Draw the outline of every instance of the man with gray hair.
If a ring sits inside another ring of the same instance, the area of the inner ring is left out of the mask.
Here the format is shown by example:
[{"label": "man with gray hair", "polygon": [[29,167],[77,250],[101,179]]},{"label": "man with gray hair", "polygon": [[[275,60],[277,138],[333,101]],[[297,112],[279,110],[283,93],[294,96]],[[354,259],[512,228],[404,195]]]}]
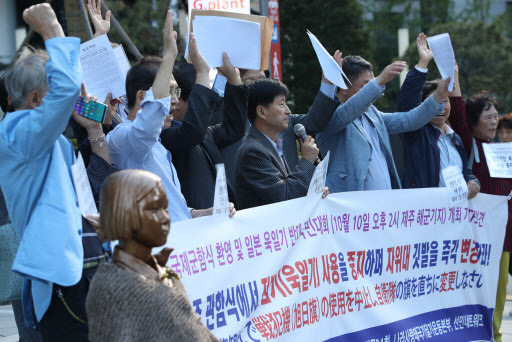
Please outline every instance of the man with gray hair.
[{"label": "man with gray hair", "polygon": [[82,219],[71,175],[71,167],[76,160],[72,143],[61,134],[66,127],[80,93],[81,75],[78,66],[79,38],[66,38],[51,6],[45,3],[32,6],[24,11],[23,18],[32,29],[43,37],[47,52],[29,52],[21,55],[13,66],[4,74],[8,100],[15,110],[8,113],[0,123],[0,159],[2,163],[0,170],[0,182],[14,229],[20,239],[20,245],[12,269],[24,277],[23,300],[25,320],[31,326],[36,324],[45,340],[60,340],[87,341],[87,327],[84,306],[87,288],[87,283],[83,281],[82,272],[84,268],[84,251],[82,243]]}]

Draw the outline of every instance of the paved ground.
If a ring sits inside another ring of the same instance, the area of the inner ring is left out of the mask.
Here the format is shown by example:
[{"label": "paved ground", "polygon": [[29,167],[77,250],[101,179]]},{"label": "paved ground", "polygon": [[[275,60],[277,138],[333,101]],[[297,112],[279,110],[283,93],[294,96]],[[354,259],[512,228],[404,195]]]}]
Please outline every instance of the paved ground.
[{"label": "paved ground", "polygon": [[[14,342],[18,341],[18,337],[17,330],[11,306],[0,306],[0,342]],[[509,280],[507,289],[508,299],[505,306],[504,315],[502,324],[503,342],[512,342],[512,316],[509,314],[512,309],[512,277],[509,276]]]}]

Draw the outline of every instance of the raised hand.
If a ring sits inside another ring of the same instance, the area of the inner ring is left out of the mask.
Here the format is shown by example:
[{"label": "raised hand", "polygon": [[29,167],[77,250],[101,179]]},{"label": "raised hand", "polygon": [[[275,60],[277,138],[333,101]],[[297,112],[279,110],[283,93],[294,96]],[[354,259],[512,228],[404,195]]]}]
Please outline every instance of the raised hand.
[{"label": "raised hand", "polygon": [[451,77],[447,77],[447,79],[443,80],[441,79],[437,87],[437,88],[433,94],[434,98],[439,104],[443,103],[444,99],[447,98],[447,97],[449,93],[448,88],[448,84],[450,83]]},{"label": "raised hand", "polygon": [[432,52],[428,47],[425,33],[420,33],[417,38],[417,39],[416,43],[419,57],[419,60],[417,65],[418,67],[423,69],[427,69],[429,62],[432,60],[433,56]]},{"label": "raised hand", "polygon": [[449,96],[454,97],[458,97],[462,96],[461,91],[459,80],[459,68],[457,63],[455,60],[455,65],[454,80],[452,92],[449,95]]},{"label": "raised hand", "polygon": [[196,70],[196,84],[200,84],[206,87],[209,87],[209,68],[208,64],[198,49],[197,42],[193,33],[190,33],[189,42],[189,53],[190,59]]},{"label": "raised hand", "polygon": [[407,65],[406,62],[402,61],[396,61],[386,67],[376,79],[379,85],[383,86],[393,79],[403,71]]},{"label": "raised hand", "polygon": [[316,144],[314,139],[310,136],[307,136],[304,142],[301,141],[301,152],[302,158],[303,158],[310,161],[310,162],[314,164],[318,158],[319,150]]},{"label": "raised hand", "polygon": [[94,38],[100,36],[109,32],[111,26],[110,22],[111,12],[109,9],[105,15],[105,19],[102,18],[101,9],[101,0],[98,0],[97,5],[95,0],[88,0],[87,6],[89,14],[93,23],[94,29],[95,29]]},{"label": "raised hand", "polygon": [[227,78],[228,83],[232,85],[237,86],[241,84],[241,81],[240,74],[239,70],[232,65],[229,60],[227,53],[224,52],[222,55],[223,60],[223,64],[222,66],[217,68],[220,73]]},{"label": "raised hand", "polygon": [[52,38],[65,36],[62,28],[58,21],[54,12],[51,6],[47,3],[42,3],[40,4],[34,5],[24,10],[23,15],[24,20],[33,30],[41,35],[45,41]]},{"label": "raised hand", "polygon": [[173,58],[173,63],[177,56],[178,50],[176,42],[177,38],[177,32],[173,30],[174,20],[173,16],[172,11],[168,10],[165,25],[164,31],[163,46],[164,44],[163,58]]},{"label": "raised hand", "polygon": [[336,51],[333,58],[334,58],[334,59],[340,67],[342,67],[343,61],[342,54],[343,53],[338,50],[336,50]]}]

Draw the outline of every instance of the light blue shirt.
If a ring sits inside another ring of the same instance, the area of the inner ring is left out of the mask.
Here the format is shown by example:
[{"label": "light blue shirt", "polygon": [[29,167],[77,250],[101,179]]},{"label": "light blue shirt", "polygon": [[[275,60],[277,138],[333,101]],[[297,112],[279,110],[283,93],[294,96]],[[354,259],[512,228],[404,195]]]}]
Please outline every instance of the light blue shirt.
[{"label": "light blue shirt", "polygon": [[382,149],[377,131],[371,122],[370,122],[365,114],[364,114],[358,118],[361,123],[371,146],[371,156],[369,163],[368,173],[364,185],[364,190],[388,190],[392,189],[390,176],[387,162]]},{"label": "light blue shirt", "polygon": [[[27,324],[34,325],[36,320],[40,321],[49,306],[54,283],[64,286],[73,286],[81,279],[83,266],[82,227],[81,215],[78,205],[70,168],[75,161],[74,150],[70,141],[60,134],[65,130],[79,95],[82,76],[78,66],[80,39],[59,37],[47,40],[45,44],[50,58],[46,65],[47,80],[49,89],[40,106],[32,110],[20,110],[7,114],[0,124],[0,185],[4,194],[8,210],[14,229],[21,240],[12,269],[24,277],[23,296],[23,307]],[[36,314],[35,320],[31,312]]]},{"label": "light blue shirt", "polygon": [[112,162],[122,169],[140,169],[151,172],[160,177],[168,198],[168,208],[172,223],[174,223],[191,218],[190,211],[181,192],[181,188],[177,173],[172,163],[172,155],[159,141],[159,136],[166,116],[169,112],[170,104],[170,97],[162,99],[155,99],[151,88],[146,93],[139,112],[134,121],[129,120],[116,126],[114,130],[107,135],[107,142]]},{"label": "light blue shirt", "polygon": [[[444,138],[442,134],[441,134],[438,140],[438,145],[440,152],[440,162],[439,187],[446,187],[445,182],[442,174],[442,170],[450,166],[457,166],[462,173],[463,166],[461,158],[459,153],[452,139],[453,139],[454,132],[446,123],[444,127],[446,131]],[[438,127],[432,126],[438,129]]]},{"label": "light blue shirt", "polygon": [[[362,114],[358,119],[364,129],[372,150],[371,158],[370,159],[368,173],[364,183],[364,190],[387,190],[391,189],[391,181],[386,159],[380,144],[380,142],[377,130],[369,120],[365,114]],[[336,96],[336,86],[322,82],[320,90],[328,97],[333,98]],[[385,90],[385,86],[380,86],[377,82],[372,80],[371,84],[381,93]]]},{"label": "light blue shirt", "polygon": [[285,164],[285,160],[283,150],[283,143],[281,139],[279,138],[278,137],[275,143],[271,138],[266,135],[264,136],[270,141],[272,145],[276,150],[278,154],[281,158],[283,162],[283,167]]}]

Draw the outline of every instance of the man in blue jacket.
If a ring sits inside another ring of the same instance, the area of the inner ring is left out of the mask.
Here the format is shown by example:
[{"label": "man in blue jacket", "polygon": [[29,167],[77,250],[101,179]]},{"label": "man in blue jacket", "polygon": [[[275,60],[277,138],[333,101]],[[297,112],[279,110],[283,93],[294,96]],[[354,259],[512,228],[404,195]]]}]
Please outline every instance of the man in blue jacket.
[{"label": "man in blue jacket", "polygon": [[361,57],[357,56],[348,56],[343,59],[341,65],[351,84],[345,89],[340,89],[336,94],[342,103],[336,110],[326,129],[317,135],[317,142],[324,156],[330,150],[331,154],[326,184],[332,193],[350,191],[400,189],[401,185],[392,155],[388,134],[401,133],[419,129],[444,109],[443,100],[448,94],[447,85],[449,80],[442,81],[434,93],[420,106],[404,113],[383,113],[371,104],[382,95],[386,84],[403,71],[406,66],[406,62],[395,62],[387,66],[378,77],[374,78],[372,65]]},{"label": "man in blue jacket", "polygon": [[[80,43],[78,38],[66,37],[49,4],[39,4],[24,10],[23,17],[33,30],[43,37],[48,55],[41,52],[31,53],[21,57],[5,74],[5,82],[10,101],[15,110],[7,114],[0,124],[0,159],[2,163],[0,170],[0,185],[4,193],[8,210],[15,230],[21,241],[12,269],[24,277],[23,300],[25,318],[29,324],[38,322],[44,338],[50,340],[49,335],[61,335],[64,341],[67,334],[73,334],[77,341],[85,340],[87,336],[87,326],[66,315],[61,321],[61,329],[51,324],[43,324],[47,317],[52,317],[60,303],[52,299],[58,289],[69,302],[81,297],[85,303],[86,285],[81,281],[84,261],[84,252],[82,244],[82,220],[71,175],[71,166],[76,161],[72,143],[61,134],[66,127],[80,93],[81,75],[78,56]],[[76,312],[77,307],[70,308]]]},{"label": "man in blue jacket", "polygon": [[[450,166],[455,166],[460,169],[468,185],[468,199],[474,198],[480,189],[479,182],[468,167],[467,158],[461,139],[446,123],[450,114],[450,103],[447,96],[444,100],[445,106],[443,111],[435,117],[426,125],[417,130],[401,134],[404,147],[404,158],[405,170],[403,180],[404,188],[446,187],[442,173],[443,169]],[[417,45],[419,57],[419,63],[408,74],[401,88],[398,100],[398,109],[404,112],[420,105],[437,87],[439,81],[426,82],[428,64],[433,57],[432,52],[428,49],[425,35],[421,33],[417,39]]]}]

